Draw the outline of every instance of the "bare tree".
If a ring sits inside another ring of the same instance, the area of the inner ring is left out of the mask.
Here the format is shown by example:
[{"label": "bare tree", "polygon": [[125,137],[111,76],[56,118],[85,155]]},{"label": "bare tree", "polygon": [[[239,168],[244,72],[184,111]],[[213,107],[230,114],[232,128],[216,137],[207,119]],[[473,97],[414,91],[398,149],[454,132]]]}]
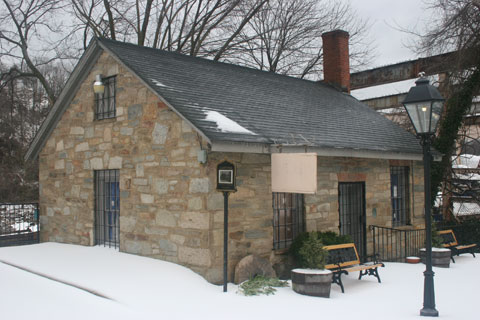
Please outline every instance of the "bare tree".
[{"label": "bare tree", "polygon": [[340,1],[294,0],[277,0],[270,1],[249,21],[248,26],[241,34],[240,44],[241,50],[237,50],[235,58],[243,64],[263,70],[296,76],[302,78],[309,77],[316,78],[321,74],[322,64],[322,44],[321,33],[337,29],[344,29],[350,33],[353,46],[352,55],[353,64],[364,63],[371,52],[371,48],[365,40],[368,29],[367,23],[356,16],[348,3]]},{"label": "bare tree", "polygon": [[420,52],[427,53],[431,55],[451,51],[458,51],[463,54],[474,48],[479,48],[480,44],[480,35],[478,31],[480,30],[480,0],[428,0],[427,3],[434,12],[435,19],[429,23],[426,32],[420,35],[420,42],[417,48]]},{"label": "bare tree", "polygon": [[[466,124],[467,115],[472,108],[472,99],[480,94],[480,2],[476,0],[431,0],[427,3],[434,12],[435,20],[430,22],[425,32],[419,35],[419,43],[417,48],[420,53],[434,54],[454,51],[456,56],[456,63],[449,66],[452,71],[448,73],[443,85],[447,97],[446,108],[440,127],[438,136],[434,143],[435,148],[444,155],[441,163],[435,163],[432,168],[432,194],[436,195],[441,185],[446,198],[452,187],[453,178],[451,169],[452,165],[451,160],[456,154],[456,147],[462,142],[462,125]],[[444,205],[450,209],[449,200],[444,199]],[[445,217],[450,215],[444,212]]]},{"label": "bare tree", "polygon": [[51,63],[59,58],[58,53],[52,45],[52,41],[49,39],[51,34],[57,30],[52,18],[61,7],[61,2],[57,0],[2,0],[0,7],[0,57],[5,61],[12,61],[12,67],[10,71],[10,76],[21,77],[30,77],[38,79],[46,92],[50,103],[54,103],[57,93],[42,71],[42,67]]},{"label": "bare tree", "polygon": [[[49,110],[49,98],[40,80],[34,77],[28,77],[14,76],[11,66],[0,65],[0,187],[0,201],[15,201],[36,200],[38,195],[38,165],[37,161],[25,162],[23,156],[33,138]],[[61,66],[50,65],[41,66],[40,70],[55,92],[62,86],[68,75]],[[16,66],[15,70],[20,70],[20,75],[29,71]]]},{"label": "bare tree", "polygon": [[[82,30],[84,48],[88,43],[91,36],[100,36],[120,40],[134,42],[138,44],[172,51],[176,51],[191,55],[211,55],[218,59],[228,50],[229,45],[246,24],[268,0],[187,0],[183,1],[175,0],[129,0],[125,1],[111,0],[72,0],[72,12],[78,21],[73,31]],[[231,32],[226,33],[227,29]]]},{"label": "bare tree", "polygon": [[101,36],[166,50],[180,52],[194,56],[208,56],[216,60],[226,60],[264,70],[301,77],[306,77],[311,74],[320,75],[322,55],[321,33],[339,28],[346,29],[350,33],[353,45],[352,56],[353,64],[365,63],[371,52],[371,47],[366,40],[368,28],[367,23],[356,16],[348,3],[344,1],[310,0],[178,0],[129,0],[125,1],[111,0],[72,0],[73,6],[72,12],[77,19],[77,27],[73,30],[83,30],[83,47],[87,45],[91,36]]}]

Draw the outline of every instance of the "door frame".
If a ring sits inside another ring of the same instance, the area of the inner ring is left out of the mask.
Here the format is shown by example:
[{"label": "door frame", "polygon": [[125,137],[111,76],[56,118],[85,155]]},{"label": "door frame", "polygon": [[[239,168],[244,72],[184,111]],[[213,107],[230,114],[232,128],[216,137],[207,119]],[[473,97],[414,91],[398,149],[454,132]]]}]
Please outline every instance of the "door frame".
[{"label": "door frame", "polygon": [[[366,226],[367,222],[366,213],[366,186],[364,181],[354,181],[352,182],[346,181],[342,182],[338,182],[338,196],[339,230],[339,234],[342,234],[342,220],[341,191],[341,185],[350,185],[361,186],[361,201],[362,199],[360,219],[358,230],[360,234],[360,248],[357,243],[355,243],[361,261],[365,262],[367,255],[367,230]],[[355,238],[352,234],[349,234],[354,242],[355,242]],[[347,215],[343,215],[347,217]]]}]

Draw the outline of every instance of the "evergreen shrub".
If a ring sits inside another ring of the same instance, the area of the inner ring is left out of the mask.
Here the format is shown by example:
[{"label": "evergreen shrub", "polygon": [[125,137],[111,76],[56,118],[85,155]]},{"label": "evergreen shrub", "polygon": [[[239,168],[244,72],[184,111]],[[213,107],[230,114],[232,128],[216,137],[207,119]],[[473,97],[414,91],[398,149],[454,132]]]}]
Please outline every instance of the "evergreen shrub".
[{"label": "evergreen shrub", "polygon": [[350,236],[346,235],[339,235],[332,231],[322,232],[312,231],[314,232],[306,232],[299,235],[293,242],[290,248],[289,252],[293,257],[297,267],[307,268],[322,269],[324,268],[328,253],[323,247],[325,245],[331,245],[347,243],[351,243],[352,241]]}]

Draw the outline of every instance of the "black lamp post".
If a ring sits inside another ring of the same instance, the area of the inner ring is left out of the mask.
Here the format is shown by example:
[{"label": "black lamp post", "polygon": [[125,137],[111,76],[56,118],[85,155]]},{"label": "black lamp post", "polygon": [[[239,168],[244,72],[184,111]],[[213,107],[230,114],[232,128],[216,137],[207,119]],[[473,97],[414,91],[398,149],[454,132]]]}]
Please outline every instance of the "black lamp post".
[{"label": "black lamp post", "polygon": [[430,145],[433,138],[442,113],[445,99],[441,95],[437,88],[429,84],[429,80],[422,75],[416,82],[416,86],[410,89],[403,103],[403,104],[414,127],[418,138],[420,138],[423,149],[424,171],[425,216],[426,232],[426,270],[424,273],[424,300],[423,307],[420,311],[420,316],[428,316],[437,317],[439,313],[435,308],[434,281],[433,282],[434,273],[432,270],[432,241],[431,218],[431,205],[430,168],[431,158]]}]

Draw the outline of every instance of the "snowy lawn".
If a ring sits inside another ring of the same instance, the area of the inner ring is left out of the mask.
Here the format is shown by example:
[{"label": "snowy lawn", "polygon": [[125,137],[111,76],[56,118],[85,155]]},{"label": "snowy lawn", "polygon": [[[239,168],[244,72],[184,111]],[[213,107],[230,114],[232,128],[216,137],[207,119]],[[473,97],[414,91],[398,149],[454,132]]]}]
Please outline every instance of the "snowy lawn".
[{"label": "snowy lawn", "polygon": [[[53,243],[45,243],[28,246],[0,248],[0,260],[83,288],[83,290],[0,263],[0,301],[1,319],[203,319],[311,319],[418,319],[423,300],[423,264],[386,263],[386,267],[379,270],[382,283],[378,283],[374,277],[365,277],[359,282],[357,272],[344,278],[345,294],[341,293],[339,286],[332,284],[331,299],[303,296],[293,292],[291,288],[278,288],[276,295],[247,297],[237,294],[237,286],[229,284],[228,293],[222,293],[222,287],[209,284],[202,277],[183,267],[163,261],[135,256],[100,247],[86,247]],[[456,258],[457,264],[451,264],[449,269],[434,268],[436,303],[441,319],[478,319],[478,307],[480,284],[480,259],[466,254]]]}]

